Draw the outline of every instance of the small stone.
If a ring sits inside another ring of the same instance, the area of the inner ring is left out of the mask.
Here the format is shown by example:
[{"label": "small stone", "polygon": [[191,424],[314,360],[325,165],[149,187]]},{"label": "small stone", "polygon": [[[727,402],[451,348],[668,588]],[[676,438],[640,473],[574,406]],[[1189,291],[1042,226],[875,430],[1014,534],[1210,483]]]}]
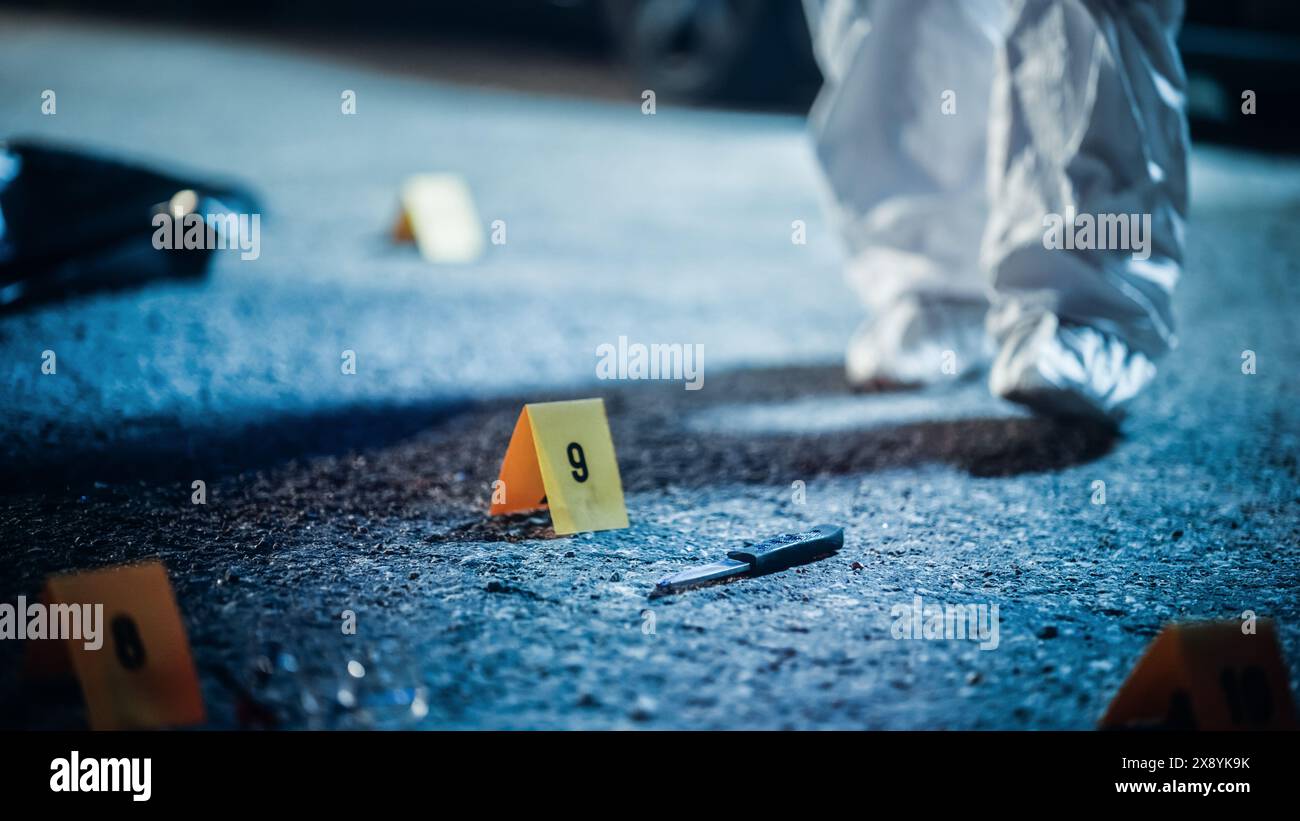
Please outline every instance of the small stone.
[{"label": "small stone", "polygon": [[851,569],[855,571],[863,570],[864,566],[860,562],[854,561],[851,565]]},{"label": "small stone", "polygon": [[576,556],[575,555],[574,551],[568,551],[564,554],[566,558],[573,558]]},{"label": "small stone", "polygon": [[653,719],[657,708],[657,704],[654,699],[643,695],[638,697],[630,716],[634,721],[643,722]]},{"label": "small stone", "polygon": [[1180,540],[1184,534],[1184,530],[1179,529],[1172,532],[1171,537],[1174,541]]},{"label": "small stone", "polygon": [[1040,639],[1050,639],[1055,638],[1059,635],[1059,631],[1057,627],[1053,625],[1047,625],[1040,630],[1036,636]]}]

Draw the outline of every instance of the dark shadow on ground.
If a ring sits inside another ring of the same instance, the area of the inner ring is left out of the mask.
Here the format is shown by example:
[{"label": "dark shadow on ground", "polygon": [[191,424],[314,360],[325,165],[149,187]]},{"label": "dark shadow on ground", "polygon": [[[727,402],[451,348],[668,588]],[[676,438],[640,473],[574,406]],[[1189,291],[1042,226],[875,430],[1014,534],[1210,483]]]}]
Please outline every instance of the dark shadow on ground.
[{"label": "dark shadow on ground", "polygon": [[[459,477],[454,484],[473,486],[475,497],[495,477],[519,409],[528,402],[596,395],[605,398],[625,488],[633,493],[671,487],[707,487],[721,482],[770,483],[824,475],[842,475],[929,463],[945,463],[978,476],[998,476],[1059,469],[1098,458],[1114,445],[1114,433],[1075,422],[1017,416],[916,422],[848,430],[749,434],[703,433],[683,426],[686,415],[719,404],[763,403],[802,398],[851,396],[838,366],[809,366],[740,370],[711,376],[707,390],[683,391],[680,383],[624,382],[548,396],[536,395],[487,401],[447,400],[398,406],[349,405],[308,413],[269,414],[262,422],[232,426],[218,421],[205,427],[183,427],[173,418],[135,420],[127,432],[115,432],[105,441],[55,429],[38,432],[39,440],[6,454],[0,489],[10,492],[132,482],[187,482],[198,476],[210,482],[246,472],[289,468],[317,457],[367,454],[378,481],[395,481],[404,470],[442,487],[447,476]],[[888,402],[889,397],[862,395],[861,401]]]},{"label": "dark shadow on ground", "polygon": [[172,482],[201,477],[207,480],[269,468],[315,457],[365,451],[385,446],[430,429],[474,406],[469,400],[448,399],[434,402],[404,405],[349,405],[305,413],[269,414],[264,421],[236,423],[225,420],[202,426],[184,426],[173,416],[133,419],[117,432],[66,430],[47,425],[26,442],[10,443],[0,460],[0,493],[29,492],[34,490],[133,482]]}]

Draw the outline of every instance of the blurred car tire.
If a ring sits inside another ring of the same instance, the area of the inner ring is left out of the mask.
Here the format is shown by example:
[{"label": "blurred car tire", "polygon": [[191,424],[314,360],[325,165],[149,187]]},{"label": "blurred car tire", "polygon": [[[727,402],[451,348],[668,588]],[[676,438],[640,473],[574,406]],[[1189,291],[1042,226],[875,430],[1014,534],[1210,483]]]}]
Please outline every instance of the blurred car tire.
[{"label": "blurred car tire", "polygon": [[802,4],[793,0],[604,0],[603,10],[617,50],[644,88],[653,90],[659,98],[717,102],[805,103],[811,100],[820,82],[811,49]]}]

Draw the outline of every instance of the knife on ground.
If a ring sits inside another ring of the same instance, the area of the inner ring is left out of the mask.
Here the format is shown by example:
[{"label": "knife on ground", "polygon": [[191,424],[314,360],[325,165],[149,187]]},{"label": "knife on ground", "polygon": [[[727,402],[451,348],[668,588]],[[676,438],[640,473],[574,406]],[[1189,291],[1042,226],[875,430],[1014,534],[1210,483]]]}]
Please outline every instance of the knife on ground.
[{"label": "knife on ground", "polygon": [[843,546],[843,531],[840,527],[822,524],[800,533],[780,535],[728,552],[725,560],[684,571],[660,580],[650,595],[654,597],[675,593],[689,588],[747,575],[760,575],[807,563],[838,551]]}]

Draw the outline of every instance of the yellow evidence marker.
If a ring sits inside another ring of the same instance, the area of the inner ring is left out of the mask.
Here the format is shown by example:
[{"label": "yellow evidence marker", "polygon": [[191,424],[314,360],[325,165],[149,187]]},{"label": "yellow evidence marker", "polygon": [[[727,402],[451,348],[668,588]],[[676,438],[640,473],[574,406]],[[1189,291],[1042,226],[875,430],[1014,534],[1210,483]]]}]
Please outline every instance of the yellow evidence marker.
[{"label": "yellow evidence marker", "polygon": [[526,404],[517,421],[504,458],[498,482],[494,486],[490,515],[535,510],[549,507],[555,532],[561,536],[586,531],[621,529],[629,526],[617,461],[602,398]]},{"label": "yellow evidence marker", "polygon": [[45,642],[33,642],[27,665],[28,675],[45,676],[73,671],[81,684],[91,730],[143,729],[201,724],[205,721],[205,709],[186,634],[163,563],[154,561],[144,564],[120,566],[94,571],[49,577],[41,598],[48,605],[102,605],[101,647],[89,650],[81,640],[63,640],[58,648],[44,648]]},{"label": "yellow evidence marker", "polygon": [[1118,692],[1101,721],[1101,729],[1180,729],[1223,730],[1296,729],[1296,715],[1272,619],[1168,624],[1150,644]]},{"label": "yellow evidence marker", "polygon": [[399,195],[399,216],[393,231],[394,240],[405,242],[414,240],[421,254],[427,261],[437,263],[468,263],[481,256],[484,246],[483,230],[469,188],[461,177],[453,174],[421,174],[410,177],[403,183]]}]

